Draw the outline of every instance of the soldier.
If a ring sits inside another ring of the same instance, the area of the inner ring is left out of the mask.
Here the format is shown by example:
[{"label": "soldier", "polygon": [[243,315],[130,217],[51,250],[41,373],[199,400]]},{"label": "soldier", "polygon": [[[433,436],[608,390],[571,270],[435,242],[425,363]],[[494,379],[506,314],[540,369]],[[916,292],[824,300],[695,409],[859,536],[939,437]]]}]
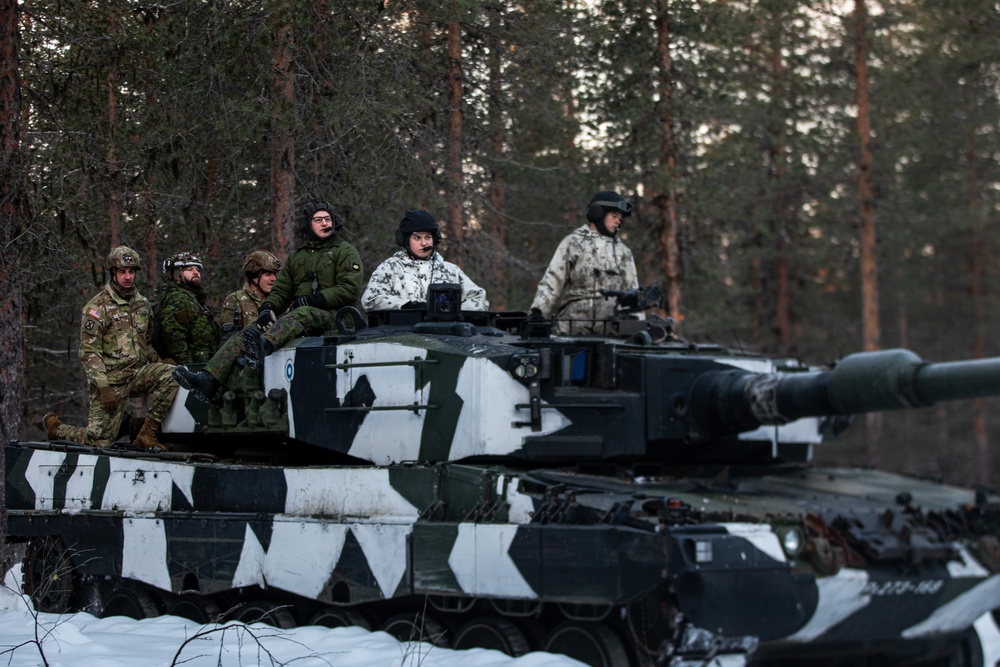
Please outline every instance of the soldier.
[{"label": "soldier", "polygon": [[406,212],[395,234],[396,244],[403,248],[381,263],[372,274],[362,300],[362,306],[367,311],[392,310],[408,306],[426,306],[428,286],[435,283],[455,283],[462,286],[462,310],[486,311],[489,306],[484,289],[475,284],[458,266],[444,260],[436,248],[442,238],[437,224],[431,214],[420,209]]},{"label": "soldier", "polygon": [[279,259],[271,253],[263,250],[255,250],[248,254],[243,261],[244,284],[242,288],[228,295],[223,302],[222,313],[222,323],[224,331],[240,331],[246,325],[256,321],[259,307],[265,298],[270,294],[281,265]]},{"label": "soldier", "polygon": [[103,290],[91,299],[83,308],[80,336],[81,340],[79,355],[88,379],[90,403],[88,421],[86,428],[63,424],[53,412],[42,418],[49,440],[61,439],[104,448],[111,445],[118,432],[128,398],[149,395],[151,400],[146,419],[134,442],[136,447],[155,452],[165,451],[167,447],[158,441],[157,432],[179,389],[171,377],[173,366],[161,362],[151,344],[152,310],[148,301],[136,288],[135,281],[141,265],[139,254],[125,246],[118,246],[111,251],[106,262],[109,279]]},{"label": "soldier", "polygon": [[[183,365],[175,369],[174,377],[197,398],[208,403],[216,403],[216,395],[229,376],[237,358],[244,354],[249,367],[256,368],[264,357],[294,338],[306,334],[319,334],[336,326],[335,314],[338,309],[354,304],[358,298],[363,275],[361,258],[353,246],[340,238],[338,232],[344,225],[328,203],[320,201],[307,203],[299,224],[299,231],[307,241],[290,255],[278,275],[270,294],[260,306],[256,323],[244,328],[242,337],[233,336],[225,343],[200,372],[195,372]],[[292,310],[279,318],[274,314],[283,312],[291,305]]]},{"label": "soldier", "polygon": [[604,322],[613,317],[615,302],[600,294],[599,290],[630,290],[638,287],[638,277],[632,253],[616,236],[623,219],[631,215],[633,205],[616,192],[602,191],[593,196],[587,210],[588,223],[573,231],[560,242],[548,267],[539,283],[531,308],[533,317],[555,318],[554,331],[560,334],[604,333]]},{"label": "soldier", "polygon": [[205,304],[206,294],[201,282],[201,273],[203,265],[198,256],[190,252],[179,252],[163,262],[163,270],[168,280],[164,292],[159,300],[156,313],[158,352],[165,358],[181,364],[207,360],[218,348],[222,331],[214,316]]}]

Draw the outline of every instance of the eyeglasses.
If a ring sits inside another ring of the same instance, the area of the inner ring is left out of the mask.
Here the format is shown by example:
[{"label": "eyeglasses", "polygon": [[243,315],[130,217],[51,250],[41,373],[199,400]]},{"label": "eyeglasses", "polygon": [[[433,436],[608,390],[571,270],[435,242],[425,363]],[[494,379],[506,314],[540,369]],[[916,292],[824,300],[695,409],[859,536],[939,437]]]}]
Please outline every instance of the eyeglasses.
[{"label": "eyeglasses", "polygon": [[327,215],[328,216],[314,216],[311,220],[315,222],[327,222],[332,221],[333,218],[331,216]]}]

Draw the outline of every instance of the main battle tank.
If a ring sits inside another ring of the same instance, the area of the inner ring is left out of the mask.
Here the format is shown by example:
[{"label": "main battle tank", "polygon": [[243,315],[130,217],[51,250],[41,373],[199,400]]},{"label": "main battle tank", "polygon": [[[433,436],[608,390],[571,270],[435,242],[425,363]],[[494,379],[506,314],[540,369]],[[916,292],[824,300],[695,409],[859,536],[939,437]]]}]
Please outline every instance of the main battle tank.
[{"label": "main battle tank", "polygon": [[[905,350],[853,354],[826,369],[680,340],[665,320],[615,318],[605,336],[552,336],[548,324],[510,313],[460,313],[457,286],[437,285],[424,310],[371,313],[367,327],[353,308],[338,313],[338,331],[298,340],[268,356],[261,368],[236,371],[215,405],[206,405],[182,389],[162,429],[172,452],[153,456],[122,447],[100,450],[64,442],[11,442],[6,449],[8,540],[26,543],[24,587],[41,610],[148,616],[168,612],[206,623],[220,617],[291,624],[357,625],[458,648],[484,646],[516,655],[536,648],[568,654],[588,664],[613,667],[720,665],[941,665],[975,667],[997,660],[996,610],[1000,603],[1000,496],[868,469],[818,469],[808,466],[813,446],[841,432],[852,414],[1000,394],[1000,358],[933,364]],[[619,301],[636,309],[635,295],[617,294]]]}]

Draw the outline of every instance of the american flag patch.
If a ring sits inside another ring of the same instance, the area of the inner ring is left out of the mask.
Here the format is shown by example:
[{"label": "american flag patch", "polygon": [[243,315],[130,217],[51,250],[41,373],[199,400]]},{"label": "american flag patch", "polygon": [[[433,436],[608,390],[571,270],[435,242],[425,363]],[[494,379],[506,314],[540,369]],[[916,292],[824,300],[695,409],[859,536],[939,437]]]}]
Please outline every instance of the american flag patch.
[{"label": "american flag patch", "polygon": [[99,320],[101,316],[100,312],[98,310],[94,309],[90,309],[88,312],[89,315],[94,318]]}]

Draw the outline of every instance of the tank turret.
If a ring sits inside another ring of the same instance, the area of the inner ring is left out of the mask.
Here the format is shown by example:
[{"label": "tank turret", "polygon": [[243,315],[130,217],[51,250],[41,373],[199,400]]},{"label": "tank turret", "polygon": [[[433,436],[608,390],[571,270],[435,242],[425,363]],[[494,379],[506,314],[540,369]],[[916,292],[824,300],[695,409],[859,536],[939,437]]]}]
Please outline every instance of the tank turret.
[{"label": "tank turret", "polygon": [[[215,448],[287,435],[286,453],[298,453],[302,447],[381,465],[408,462],[502,461],[541,464],[606,461],[671,463],[704,461],[741,463],[804,462],[811,458],[811,447],[843,429],[852,414],[928,406],[940,401],[1000,395],[1000,358],[929,364],[905,349],[851,354],[828,370],[676,339],[665,320],[616,319],[608,337],[557,337],[518,314],[400,311],[373,315],[372,326],[347,330],[335,336],[302,339],[269,356],[263,372],[249,369],[234,375],[221,409],[209,408],[182,390],[163,432],[196,439],[208,436]],[[268,456],[279,454],[269,445]]]}]

